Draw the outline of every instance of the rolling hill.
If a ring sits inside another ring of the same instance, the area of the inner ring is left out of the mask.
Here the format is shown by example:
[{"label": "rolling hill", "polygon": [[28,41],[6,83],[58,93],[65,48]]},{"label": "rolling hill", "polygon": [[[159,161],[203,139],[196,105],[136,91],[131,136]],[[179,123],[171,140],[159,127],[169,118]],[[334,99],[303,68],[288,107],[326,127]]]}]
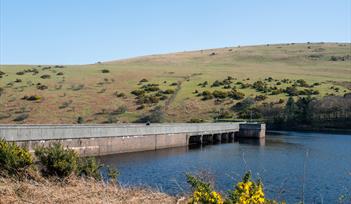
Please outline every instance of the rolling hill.
[{"label": "rolling hill", "polygon": [[232,47],[157,55],[146,56],[123,60],[112,61],[86,65],[0,65],[0,123],[32,123],[36,124],[49,123],[75,123],[79,122],[90,123],[134,122],[146,115],[156,108],[164,113],[164,120],[170,122],[185,122],[191,119],[201,119],[211,121],[215,112],[222,110],[227,110],[232,113],[235,119],[236,113],[230,108],[236,103],[247,97],[255,98],[257,104],[268,103],[272,102],[283,106],[288,96],[291,87],[298,91],[297,95],[311,95],[318,98],[328,95],[342,95],[351,92],[351,43],[313,43],[293,44],[275,44],[239,47]]}]

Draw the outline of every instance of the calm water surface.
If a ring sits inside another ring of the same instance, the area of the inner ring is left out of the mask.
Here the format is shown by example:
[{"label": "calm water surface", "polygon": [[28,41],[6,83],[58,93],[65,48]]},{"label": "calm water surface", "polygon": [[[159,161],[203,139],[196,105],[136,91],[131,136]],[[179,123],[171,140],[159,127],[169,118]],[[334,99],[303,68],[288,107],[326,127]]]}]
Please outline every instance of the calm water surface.
[{"label": "calm water surface", "polygon": [[[269,198],[284,199],[289,203],[295,203],[302,200],[303,194],[306,203],[336,203],[341,194],[351,194],[351,135],[298,132],[267,132],[266,141],[242,140],[231,143],[212,145],[194,148],[180,148],[105,156],[100,158],[102,162],[118,168],[120,172],[119,182],[124,185],[146,185],[174,195],[189,192],[189,187],[186,182],[185,173],[190,172],[194,173],[204,171],[208,172],[214,176],[216,188],[223,193],[228,189],[233,188],[233,184],[239,181],[246,170],[251,170],[256,178],[261,178],[265,185],[265,189]],[[304,188],[301,186],[305,183]]]}]

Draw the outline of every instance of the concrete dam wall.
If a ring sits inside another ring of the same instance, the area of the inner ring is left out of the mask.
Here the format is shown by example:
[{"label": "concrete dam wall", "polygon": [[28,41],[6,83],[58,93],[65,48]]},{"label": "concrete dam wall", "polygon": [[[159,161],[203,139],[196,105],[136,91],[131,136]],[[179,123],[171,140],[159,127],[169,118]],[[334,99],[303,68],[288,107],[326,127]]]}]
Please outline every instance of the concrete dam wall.
[{"label": "concrete dam wall", "polygon": [[185,146],[194,143],[209,143],[215,141],[230,140],[236,137],[264,138],[265,128],[265,124],[233,123],[198,123],[194,124],[188,123],[173,123],[171,124],[153,124],[149,125],[141,124],[92,125],[0,125],[0,137],[8,141],[16,142],[19,145],[28,148],[31,152],[38,146],[48,146],[54,143],[60,143],[69,148],[74,149],[82,156],[92,156],[141,151],[152,150],[174,147]]}]

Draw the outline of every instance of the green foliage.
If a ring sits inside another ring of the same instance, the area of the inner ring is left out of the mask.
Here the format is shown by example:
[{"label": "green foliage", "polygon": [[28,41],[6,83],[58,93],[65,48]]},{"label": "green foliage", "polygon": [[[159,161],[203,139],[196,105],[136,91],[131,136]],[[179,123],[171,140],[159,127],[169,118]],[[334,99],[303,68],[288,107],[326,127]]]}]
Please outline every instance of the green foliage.
[{"label": "green foliage", "polygon": [[32,101],[37,101],[41,100],[42,97],[37,95],[33,95],[31,96],[27,97],[29,96],[25,96],[21,99],[25,100]]},{"label": "green foliage", "polygon": [[79,176],[83,176],[95,178],[95,179],[99,180],[101,179],[100,170],[103,166],[99,162],[98,163],[94,157],[86,157],[88,158],[82,157],[84,158],[79,158],[78,163],[77,169],[77,173]]},{"label": "green foliage", "polygon": [[268,98],[267,97],[266,95],[257,95],[255,98],[256,101],[263,101]]},{"label": "green foliage", "polygon": [[107,69],[102,69],[101,72],[104,73],[109,73],[111,72]]},{"label": "green foliage", "polygon": [[265,92],[267,89],[267,87],[265,83],[261,81],[257,81],[253,83],[253,88],[257,90],[255,91],[261,92]]},{"label": "green foliage", "polygon": [[29,114],[25,113],[24,113],[17,115],[13,121],[18,122],[23,121],[29,117]]},{"label": "green foliage", "polygon": [[50,79],[52,77],[50,75],[46,74],[41,76],[40,77],[40,78],[45,79]]},{"label": "green foliage", "polygon": [[118,170],[109,166],[106,166],[107,170],[107,176],[108,180],[113,182],[116,181],[119,175],[120,174]]},{"label": "green foliage", "polygon": [[212,87],[218,87],[223,85],[223,83],[218,80],[217,80],[213,82],[211,86]]},{"label": "green foliage", "polygon": [[173,94],[175,91],[172,89],[168,89],[162,92],[165,94]]},{"label": "green foliage", "polygon": [[203,189],[204,191],[211,192],[213,189],[210,183],[204,181],[204,180],[197,176],[194,176],[190,174],[186,174],[187,182],[192,187],[193,191],[200,190],[198,189]]},{"label": "green foliage", "polygon": [[143,90],[137,89],[139,90],[134,90],[130,93],[136,96],[141,96],[145,94],[145,91]]},{"label": "green foliage", "polygon": [[201,95],[203,96],[202,100],[206,100],[213,99],[213,95],[210,91],[206,90],[204,91],[203,91]]},{"label": "green foliage", "polygon": [[290,86],[288,87],[283,91],[289,95],[287,96],[298,96],[299,92],[296,87]]},{"label": "green foliage", "polygon": [[147,82],[148,82],[148,80],[144,78],[139,81],[140,83]]},{"label": "green foliage", "polygon": [[84,118],[81,116],[80,115],[77,119],[77,123],[79,124],[83,124],[84,122]]},{"label": "green foliage", "polygon": [[18,173],[22,173],[23,172],[33,163],[33,159],[31,155],[27,149],[19,147],[19,146],[14,143],[11,143],[6,141],[2,139],[0,139],[0,174],[7,175],[18,175]]},{"label": "green foliage", "polygon": [[159,91],[160,89],[158,84],[146,84],[145,86],[144,84],[141,88],[146,92],[152,92]]},{"label": "green foliage", "polygon": [[70,149],[64,149],[64,147],[60,144],[56,143],[49,147],[39,147],[35,149],[35,154],[38,159],[43,166],[42,171],[45,175],[53,176],[57,176],[61,178],[67,177],[68,176],[72,174],[77,168],[77,164],[78,156],[74,150]]},{"label": "green foliage", "polygon": [[248,109],[254,105],[255,104],[255,100],[249,97],[246,98],[242,101],[235,104],[232,108],[234,111],[244,111]]},{"label": "green foliage", "polygon": [[148,122],[157,123],[162,123],[164,120],[164,114],[161,107],[159,106],[156,107],[156,108],[152,110],[150,114],[147,115],[140,118],[137,122],[142,122],[144,123]]},{"label": "green foliage", "polygon": [[228,95],[228,93],[223,91],[218,90],[214,90],[216,91],[213,91],[212,95],[216,98],[220,98],[223,99],[227,97]]},{"label": "green foliage", "polygon": [[245,94],[234,89],[228,92],[228,96],[232,99],[236,100],[240,100],[244,98]]},{"label": "green foliage", "polygon": [[205,121],[202,119],[196,118],[192,118],[187,122],[190,123],[202,123]]}]

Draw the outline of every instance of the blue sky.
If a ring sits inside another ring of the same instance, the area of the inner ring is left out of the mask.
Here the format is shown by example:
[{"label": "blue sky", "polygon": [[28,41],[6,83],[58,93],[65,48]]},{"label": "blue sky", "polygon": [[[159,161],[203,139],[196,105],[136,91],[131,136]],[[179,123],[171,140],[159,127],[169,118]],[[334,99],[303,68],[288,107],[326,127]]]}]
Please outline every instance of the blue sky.
[{"label": "blue sky", "polygon": [[274,43],[303,42],[350,42],[351,30],[351,0],[293,0],[289,1],[271,0],[180,0],[173,1],[159,0],[125,0],[0,0],[0,64],[84,64],[143,55],[229,46]]}]

